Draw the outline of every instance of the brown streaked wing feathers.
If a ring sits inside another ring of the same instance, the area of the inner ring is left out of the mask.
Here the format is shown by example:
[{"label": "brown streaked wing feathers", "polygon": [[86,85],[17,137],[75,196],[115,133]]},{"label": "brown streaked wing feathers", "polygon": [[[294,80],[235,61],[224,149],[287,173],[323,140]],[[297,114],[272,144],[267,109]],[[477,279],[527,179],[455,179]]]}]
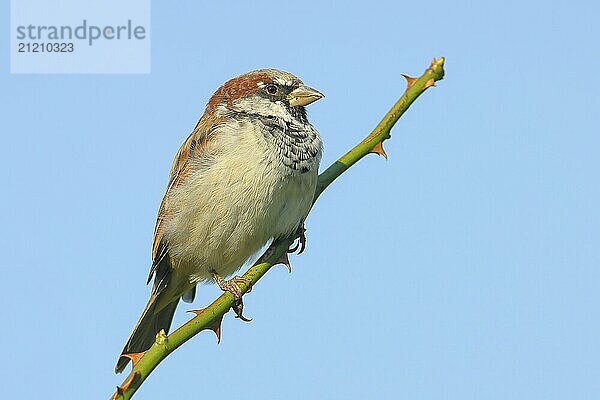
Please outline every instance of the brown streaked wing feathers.
[{"label": "brown streaked wing feathers", "polygon": [[[154,238],[152,250],[152,266],[148,278],[147,283],[149,283],[161,263],[168,253],[168,244],[163,240],[164,228],[164,221],[168,217],[167,208],[167,204],[171,191],[183,183],[185,179],[195,167],[196,163],[190,162],[193,158],[197,158],[201,155],[210,139],[210,135],[219,121],[212,118],[208,119],[206,113],[198,122],[192,132],[181,146],[174,160],[170,173],[168,186],[160,206],[154,232]],[[155,290],[157,286],[155,282]]]},{"label": "brown streaked wing feathers", "polygon": [[[161,282],[156,282],[154,288],[157,289],[157,283],[161,286],[167,285],[165,281],[168,277],[168,271],[161,271],[159,275],[156,270],[161,265],[170,265],[162,262],[168,254],[168,245],[163,238],[164,220],[168,218],[167,209],[167,204],[171,190],[182,184],[191,171],[196,167],[197,163],[190,162],[191,159],[199,157],[205,149],[207,143],[211,138],[216,127],[223,122],[226,117],[222,116],[216,117],[219,105],[226,105],[230,110],[235,100],[253,93],[259,90],[258,82],[272,82],[272,77],[264,71],[256,71],[252,73],[242,75],[227,82],[216,91],[209,101],[205,112],[190,135],[182,145],[178,152],[171,169],[168,187],[160,207],[155,228],[152,255],[153,262],[148,279],[148,284],[156,272]],[[158,275],[167,277],[161,279]]]}]

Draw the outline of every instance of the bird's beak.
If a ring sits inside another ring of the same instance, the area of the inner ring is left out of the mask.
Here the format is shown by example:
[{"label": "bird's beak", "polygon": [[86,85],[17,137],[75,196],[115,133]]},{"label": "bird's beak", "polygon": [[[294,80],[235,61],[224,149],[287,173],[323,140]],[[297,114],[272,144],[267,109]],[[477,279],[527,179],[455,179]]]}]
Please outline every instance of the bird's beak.
[{"label": "bird's beak", "polygon": [[314,102],[324,97],[322,93],[312,88],[305,85],[302,85],[290,92],[287,98],[291,106],[305,106]]}]

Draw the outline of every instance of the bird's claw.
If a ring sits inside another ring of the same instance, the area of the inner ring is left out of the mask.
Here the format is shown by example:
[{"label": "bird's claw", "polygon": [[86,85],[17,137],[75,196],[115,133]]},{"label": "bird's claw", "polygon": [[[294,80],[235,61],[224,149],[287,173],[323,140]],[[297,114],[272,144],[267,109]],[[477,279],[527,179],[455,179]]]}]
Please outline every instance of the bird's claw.
[{"label": "bird's claw", "polygon": [[302,254],[306,247],[306,234],[305,236],[306,229],[303,224],[298,227],[298,229],[296,233],[296,239],[299,239],[298,240],[294,246],[289,248],[287,251],[289,253],[295,253],[298,249],[298,255]]},{"label": "bird's claw", "polygon": [[229,280],[225,280],[213,271],[213,278],[222,291],[229,292],[233,294],[235,298],[234,304],[232,308],[236,314],[236,318],[238,318],[246,322],[250,322],[252,319],[247,318],[243,316],[243,302],[242,298],[243,294],[241,289],[238,283],[244,283],[247,287],[246,293],[249,293],[252,289],[252,282],[250,279],[238,276],[236,276]]},{"label": "bird's claw", "polygon": [[236,315],[236,318],[238,318],[245,322],[249,322],[252,321],[252,318],[247,318],[243,316],[243,302],[241,297],[240,299],[236,299],[232,308]]}]

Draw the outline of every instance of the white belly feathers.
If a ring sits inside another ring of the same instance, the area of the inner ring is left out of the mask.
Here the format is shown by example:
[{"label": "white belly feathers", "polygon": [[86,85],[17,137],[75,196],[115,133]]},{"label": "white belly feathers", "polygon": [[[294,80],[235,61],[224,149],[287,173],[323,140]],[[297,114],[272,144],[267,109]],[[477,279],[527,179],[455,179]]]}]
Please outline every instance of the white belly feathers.
[{"label": "white belly feathers", "polygon": [[233,136],[217,135],[206,150],[213,156],[206,168],[200,168],[185,179],[184,183],[173,191],[168,204],[170,217],[165,226],[165,237],[168,243],[172,266],[182,276],[188,277],[190,283],[212,279],[210,273],[213,269],[221,276],[231,275],[251,256],[259,250],[270,238],[291,235],[307,215],[311,205],[316,185],[318,159],[310,172],[290,176],[272,151],[268,151],[268,144],[263,136],[254,130],[252,124],[244,124],[237,130],[240,134]]}]

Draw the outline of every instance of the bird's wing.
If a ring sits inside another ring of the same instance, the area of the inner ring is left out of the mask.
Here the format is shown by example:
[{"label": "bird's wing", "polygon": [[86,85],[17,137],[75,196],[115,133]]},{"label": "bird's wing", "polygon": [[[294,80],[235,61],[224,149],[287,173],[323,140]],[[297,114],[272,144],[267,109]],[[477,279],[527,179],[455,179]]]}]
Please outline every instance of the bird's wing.
[{"label": "bird's wing", "polygon": [[171,270],[167,256],[169,249],[168,243],[164,237],[164,229],[165,222],[169,217],[168,203],[170,195],[174,189],[181,185],[189,175],[197,169],[202,164],[198,162],[206,151],[207,145],[215,133],[220,121],[211,120],[203,117],[198,122],[195,128],[182,145],[179,150],[175,158],[170,172],[169,181],[166,192],[162,200],[159,210],[154,232],[154,238],[152,250],[152,264],[148,278],[147,283],[151,281],[153,276],[155,276],[153,291],[155,293],[161,292],[168,283]]}]

